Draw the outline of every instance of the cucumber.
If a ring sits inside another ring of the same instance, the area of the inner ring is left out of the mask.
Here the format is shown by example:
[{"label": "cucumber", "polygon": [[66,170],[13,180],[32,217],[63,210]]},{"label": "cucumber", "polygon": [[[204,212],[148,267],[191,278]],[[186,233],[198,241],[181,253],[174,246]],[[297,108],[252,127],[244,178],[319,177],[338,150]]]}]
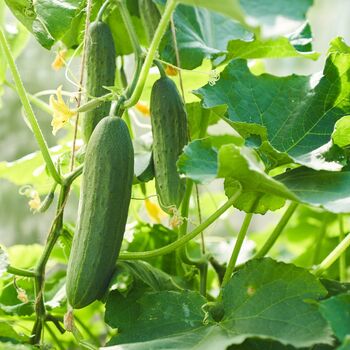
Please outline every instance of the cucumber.
[{"label": "cucumber", "polygon": [[128,129],[124,121],[115,117],[106,117],[96,127],[87,146],[82,181],[77,224],[72,244],[71,252],[68,264],[66,288],[68,302],[73,308],[78,309],[86,306],[100,298],[105,294],[114,271],[116,262],[122,242],[128,214],[134,170],[134,152]]},{"label": "cucumber", "polygon": [[[85,91],[88,97],[88,100],[94,97],[99,97],[109,92],[102,86],[113,86],[115,81],[116,61],[116,52],[112,34],[108,25],[101,21],[95,21],[90,24],[87,35],[88,35],[86,51],[85,76]],[[99,107],[84,114],[82,120],[82,134],[84,140],[87,144],[94,129],[101,119],[108,115],[111,107],[111,102],[107,101],[102,103]]]},{"label": "cucumber", "polygon": [[139,0],[139,9],[141,20],[142,23],[145,30],[146,38],[148,46],[151,42],[153,38],[161,18],[161,15],[157,7],[153,1],[151,0]]},{"label": "cucumber", "polygon": [[159,199],[159,203],[163,210],[171,214],[174,207],[179,208],[185,191],[185,184],[184,179],[180,179],[176,164],[178,158],[188,141],[187,116],[183,101],[174,82],[169,78],[165,76],[155,82],[152,88],[150,108],[153,139],[153,155],[156,189]]}]

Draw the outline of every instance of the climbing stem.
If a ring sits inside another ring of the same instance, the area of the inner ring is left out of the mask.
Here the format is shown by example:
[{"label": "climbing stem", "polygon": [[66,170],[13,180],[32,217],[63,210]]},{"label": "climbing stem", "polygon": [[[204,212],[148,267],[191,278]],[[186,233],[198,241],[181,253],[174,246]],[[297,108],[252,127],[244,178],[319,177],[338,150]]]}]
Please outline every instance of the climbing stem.
[{"label": "climbing stem", "polygon": [[[346,268],[346,256],[344,251],[340,256],[339,259],[339,278],[340,282],[345,282],[347,277]],[[340,213],[338,217],[339,223],[339,239],[340,243],[345,237],[344,225],[343,220],[343,215],[341,214]]]},{"label": "climbing stem", "polygon": [[149,71],[151,67],[156,54],[156,51],[165,32],[168,26],[171,16],[177,5],[177,1],[173,0],[167,1],[165,9],[156,31],[153,38],[143,65],[136,85],[130,97],[124,103],[123,108],[127,108],[131,107],[136,104],[140,97],[148,75]]},{"label": "climbing stem", "polygon": [[339,257],[343,254],[350,245],[350,234],[348,234],[335,248],[320,264],[313,269],[313,272],[318,276],[322,275]]},{"label": "climbing stem", "polygon": [[136,60],[138,60],[142,54],[142,50],[135,30],[128,10],[126,4],[125,0],[118,0],[120,13],[121,13],[125,26],[129,35],[130,39],[132,45]]},{"label": "climbing stem", "polygon": [[26,277],[34,277],[36,276],[36,272],[35,271],[19,268],[14,267],[10,265],[7,268],[7,272],[14,275]]},{"label": "climbing stem", "polygon": [[255,254],[254,258],[261,258],[265,256],[270,250],[273,246],[280,235],[283,231],[293,214],[298,206],[298,203],[294,202],[292,202],[287,209],[276,226],[271,234],[266,241],[261,249]]},{"label": "climbing stem", "polygon": [[316,238],[316,243],[313,260],[313,265],[319,264],[321,251],[323,241],[327,231],[328,222],[329,216],[326,214],[325,214],[321,223],[321,225],[319,233]]},{"label": "climbing stem", "polygon": [[224,276],[222,284],[222,287],[224,287],[230,279],[236,265],[237,260],[245,237],[252,219],[253,215],[253,213],[246,213],[244,220],[238,235],[237,238],[231,257]]},{"label": "climbing stem", "polygon": [[145,259],[163,255],[168,254],[181,247],[201,233],[204,230],[213,223],[225,212],[230,208],[237,199],[241,193],[241,188],[239,188],[233,196],[223,205],[219,208],[208,218],[201,224],[196,227],[193,231],[180,238],[174,242],[170,244],[160,248],[154,250],[142,252],[126,252],[119,255],[119,260],[134,260]]},{"label": "climbing stem", "polygon": [[36,266],[35,271],[34,285],[36,298],[35,299],[35,307],[36,319],[33,327],[31,340],[32,344],[39,344],[40,342],[41,336],[45,321],[47,320],[47,316],[44,301],[45,273],[46,265],[63,227],[63,219],[64,209],[69,193],[71,183],[66,183],[61,186],[55,217],[51,226],[46,242],[43,252]]},{"label": "climbing stem", "polygon": [[33,133],[36,139],[45,162],[48,170],[51,175],[57,183],[61,184],[62,180],[54,164],[49,152],[48,147],[41,130],[32,108],[28,97],[15,62],[8,43],[5,35],[3,29],[0,29],[0,43],[12,74],[16,89],[31,127]]}]

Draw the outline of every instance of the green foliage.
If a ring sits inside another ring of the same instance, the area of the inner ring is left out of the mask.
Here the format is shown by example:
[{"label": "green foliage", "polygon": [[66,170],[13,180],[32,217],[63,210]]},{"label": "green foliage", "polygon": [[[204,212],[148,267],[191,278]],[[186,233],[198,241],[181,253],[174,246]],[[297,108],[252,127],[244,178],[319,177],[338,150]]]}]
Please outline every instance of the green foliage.
[{"label": "green foliage", "polygon": [[[109,345],[135,342],[122,347],[126,349],[139,349],[147,347],[154,349],[187,349],[199,346],[203,349],[208,349],[215,343],[216,349],[224,349],[231,344],[241,344],[246,338],[257,337],[274,339],[284,344],[289,344],[299,347],[306,347],[318,343],[331,343],[330,333],[324,320],[318,310],[315,300],[325,295],[326,291],[314,276],[302,269],[287,264],[279,263],[269,259],[251,261],[234,275],[222,292],[222,303],[224,310],[224,318],[218,323],[214,322],[205,311],[205,299],[197,293],[187,291],[180,293],[167,291],[146,293],[142,294],[140,290],[128,295],[127,299],[132,298],[132,312],[122,306],[121,297],[111,293],[110,299],[107,303],[107,323],[114,327],[118,327],[120,334],[112,339]],[[112,315],[111,307],[121,310]],[[278,331],[272,326],[280,320]],[[312,325],[312,331],[306,328]]]},{"label": "green foliage", "polygon": [[227,120],[247,141],[251,147],[259,148],[264,141],[268,141],[274,149],[280,152],[286,152],[295,162],[317,169],[333,170],[333,164],[324,157],[304,157],[309,153],[329,142],[334,128],[334,122],[349,112],[349,101],[347,97],[348,86],[347,73],[349,69],[349,54],[342,51],[336,52],[332,50],[327,59],[323,76],[314,87],[312,83],[313,77],[309,77],[293,75],[286,77],[277,77],[265,74],[258,76],[253,75],[248,69],[246,61],[240,60],[232,60],[222,73],[220,79],[215,86],[207,85],[196,92],[203,100],[204,107],[209,108],[221,105],[227,105]]}]

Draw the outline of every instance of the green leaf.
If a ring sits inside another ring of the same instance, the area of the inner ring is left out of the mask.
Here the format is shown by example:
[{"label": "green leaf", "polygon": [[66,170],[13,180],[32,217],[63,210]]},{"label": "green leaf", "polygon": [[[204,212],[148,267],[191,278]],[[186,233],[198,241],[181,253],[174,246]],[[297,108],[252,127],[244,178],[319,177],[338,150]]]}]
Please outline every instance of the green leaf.
[{"label": "green leaf", "polygon": [[316,158],[313,163],[314,157],[307,157],[307,154],[326,144],[330,139],[336,121],[350,112],[350,101],[348,92],[350,88],[350,83],[347,77],[350,70],[350,54],[342,52],[331,52],[327,59],[323,75],[319,82],[314,86],[315,77],[297,76],[278,77],[266,74],[255,76],[249,71],[246,61],[240,59],[231,61],[222,73],[220,79],[215,86],[207,85],[196,91],[197,95],[203,99],[204,108],[211,108],[217,106],[228,105],[227,120],[247,141],[251,147],[260,148],[262,141],[268,141],[275,150],[286,153],[295,161],[317,169],[332,169],[333,164],[329,164],[329,160]]},{"label": "green leaf", "polygon": [[226,329],[233,329],[235,334],[245,335],[247,337],[257,336],[276,340],[286,345],[292,345],[296,347],[305,347],[320,343],[331,343],[330,333],[326,323],[321,316],[316,305],[312,300],[318,300],[326,295],[326,291],[319,281],[308,271],[294,266],[294,265],[277,262],[271,259],[266,258],[249,261],[242,269],[235,273],[223,291],[223,303],[225,311],[225,316],[221,324]]},{"label": "green leaf", "polygon": [[318,171],[304,167],[300,167],[275,177],[275,179],[283,184],[302,202],[316,206],[318,206],[335,213],[346,213],[350,212],[350,171],[349,167],[344,168],[341,172]]},{"label": "green leaf", "polygon": [[350,283],[342,283],[338,281],[322,278],[320,280],[324,287],[327,289],[328,293],[328,297],[335,296],[342,294],[347,292],[350,293]]},{"label": "green leaf", "polygon": [[239,21],[243,21],[243,15],[240,2],[239,0],[226,0],[225,2],[221,1],[203,0],[178,0],[185,4],[207,8],[212,11],[218,12],[230,17],[234,19]]},{"label": "green leaf", "polygon": [[[135,227],[133,233],[133,238],[128,246],[127,251],[134,252],[145,251],[159,248],[168,244],[176,240],[177,236],[176,232],[173,231],[160,224],[152,225],[145,223],[139,222]],[[169,254],[149,259],[146,261],[153,266],[162,270],[167,273],[171,275],[176,275],[176,256],[174,252]]]},{"label": "green leaf", "polygon": [[[106,306],[106,310],[110,309],[106,316],[108,324],[114,328],[118,328],[118,335],[112,338],[108,345],[120,344],[134,342],[145,342],[149,340],[166,337],[170,335],[180,334],[190,329],[194,330],[203,325],[204,312],[200,309],[206,300],[198,293],[191,291],[184,291],[180,293],[171,291],[161,291],[163,292],[147,293],[141,296],[141,298],[134,300],[133,314],[131,318],[128,310],[121,306],[113,302],[113,294],[110,296]],[[113,307],[113,314],[110,308]],[[151,348],[144,345],[144,348]]]},{"label": "green leaf", "polygon": [[136,279],[146,285],[154,291],[171,290],[175,290],[180,288],[175,284],[170,275],[167,274],[161,270],[154,267],[148,263],[143,261],[122,261],[117,264],[119,269],[122,269],[122,271],[126,271],[132,275],[134,280]]},{"label": "green leaf", "polygon": [[[25,340],[24,337],[20,336],[13,328],[9,323],[2,321],[0,321],[0,349],[2,350],[12,349],[11,345],[11,343],[8,343],[4,344],[2,343],[13,341],[21,341]],[[23,346],[23,350],[28,348]],[[12,345],[15,346],[13,343]],[[13,348],[16,349],[15,347]]]},{"label": "green leaf", "polygon": [[[239,209],[244,211],[264,214],[269,210],[275,210],[281,208],[284,204],[286,199],[290,199],[295,200],[296,198],[292,192],[286,187],[265,173],[265,168],[255,151],[247,147],[238,147],[234,145],[225,145],[220,149],[218,161],[219,165],[218,176],[225,178],[225,191],[227,196],[230,197],[237,191],[237,183],[242,184],[243,192],[234,205]],[[255,203],[259,196],[258,204]]]},{"label": "green leaf", "polygon": [[[0,162],[0,178],[7,180],[18,186],[27,185],[32,185],[41,194],[47,194],[52,186],[52,181],[47,173],[44,161],[40,152],[34,152],[12,162],[5,162],[7,161]],[[50,149],[50,152],[55,161],[61,153],[62,154],[69,151],[68,146],[56,146]]]},{"label": "green leaf", "polygon": [[332,135],[332,142],[340,147],[345,147],[350,145],[350,116],[344,116],[335,123],[335,126],[334,131]]},{"label": "green leaf", "polygon": [[304,52],[298,51],[286,37],[280,37],[273,39],[256,39],[251,41],[235,40],[229,41],[228,48],[229,54],[226,56],[230,59],[235,58],[243,58],[248,59],[257,58],[276,58],[295,57],[306,58],[316,60],[319,58],[319,54],[313,51],[308,52]]},{"label": "green leaf", "polygon": [[274,23],[279,16],[285,17],[293,20],[300,21],[305,20],[306,14],[308,10],[313,4],[313,0],[294,0],[292,3],[288,0],[281,0],[277,1],[271,0],[240,0],[241,6],[248,16],[254,17],[259,23],[264,24],[270,24]]},{"label": "green leaf", "polygon": [[296,198],[286,187],[265,173],[265,168],[255,151],[245,146],[241,147],[234,145],[225,145],[220,148],[218,162],[219,166],[218,173],[218,177],[234,179],[242,184],[243,188],[247,190],[270,193],[285,198],[295,200]]},{"label": "green leaf", "polygon": [[320,311],[323,316],[328,322],[337,338],[341,341],[343,341],[347,335],[350,335],[350,293],[345,294],[341,294],[330,298],[321,302],[320,305]]},{"label": "green leaf", "polygon": [[217,171],[218,167],[217,160],[217,150],[212,147],[212,143],[211,138],[206,138],[193,141],[184,148],[183,153],[179,158],[177,165],[180,173],[185,174],[189,178],[198,183],[204,183],[209,182],[217,177]]},{"label": "green leaf", "polygon": [[38,0],[34,2],[27,0],[5,0],[6,4],[17,18],[36,38],[42,46],[48,49],[67,32],[73,19],[77,13],[81,0],[75,0],[55,1],[51,0]]},{"label": "green leaf", "polygon": [[0,277],[1,277],[3,273],[7,271],[7,268],[9,264],[8,257],[8,256],[5,250],[0,246]]},{"label": "green leaf", "polygon": [[133,300],[127,305],[115,294],[111,294],[107,305],[108,317],[107,321],[113,328],[118,327],[119,335],[112,338],[110,344],[121,344],[108,349],[114,350],[169,349],[185,350],[194,349],[208,350],[212,349],[223,350],[233,344],[240,344],[250,338],[260,338],[277,341],[283,344],[298,347],[309,347],[319,343],[330,344],[332,340],[328,326],[318,310],[316,300],[325,296],[327,292],[316,278],[307,271],[289,264],[279,263],[269,259],[260,259],[248,262],[243,268],[236,272],[224,289],[222,295],[222,304],[224,308],[224,316],[221,322],[217,323],[212,320],[209,315],[203,313],[205,299],[197,293],[190,291],[178,292],[139,293],[135,292]]},{"label": "green leaf", "polygon": [[222,108],[219,107],[211,109],[205,109],[201,106],[200,102],[194,102],[190,103],[187,103],[186,106],[188,121],[190,132],[191,140],[198,139],[201,132],[201,127],[207,122],[209,126],[216,124],[224,115],[226,111],[226,107]]},{"label": "green leaf", "polygon": [[[130,40],[119,9],[119,4],[112,4],[112,9],[113,9],[106,19],[106,21],[111,29],[115,44],[116,51],[117,55],[125,55],[133,53],[133,47]],[[128,0],[127,3],[134,28],[138,36],[138,37],[142,44],[145,40],[144,29],[140,18],[135,15],[130,9],[131,5],[137,2]]]},{"label": "green leaf", "polygon": [[[234,39],[247,40],[251,40],[252,34],[245,29],[238,22],[234,21],[228,17],[201,8],[179,5],[176,9],[174,15],[174,21],[176,28],[176,36],[180,59],[181,67],[187,69],[193,69],[201,65],[204,58],[213,58],[225,54],[228,41]],[[161,58],[170,63],[177,65],[172,33],[169,28],[160,45],[159,50]]]}]

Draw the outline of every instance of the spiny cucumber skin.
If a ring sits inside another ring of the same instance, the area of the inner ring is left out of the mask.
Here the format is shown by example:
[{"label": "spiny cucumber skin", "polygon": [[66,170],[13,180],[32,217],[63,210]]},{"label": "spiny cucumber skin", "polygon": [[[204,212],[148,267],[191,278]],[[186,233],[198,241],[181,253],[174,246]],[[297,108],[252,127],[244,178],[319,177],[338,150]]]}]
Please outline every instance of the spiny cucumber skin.
[{"label": "spiny cucumber skin", "polygon": [[183,101],[174,82],[169,77],[162,77],[155,82],[152,88],[150,108],[153,138],[153,153],[155,176],[156,189],[162,209],[171,214],[174,205],[177,209],[180,205],[185,191],[185,181],[181,179],[177,170],[176,162],[184,147],[188,143],[187,116]]},{"label": "spiny cucumber skin", "polygon": [[84,307],[103,296],[107,289],[114,271],[116,262],[122,242],[129,208],[134,170],[134,152],[128,129],[124,121],[119,118],[106,117],[98,124],[93,133],[88,144],[85,159],[78,213],[78,220],[73,241],[68,265],[66,290],[69,304],[76,309]]},{"label": "spiny cucumber skin", "polygon": [[[86,50],[85,75],[86,83],[85,87],[88,100],[94,97],[100,97],[110,92],[102,86],[113,86],[115,81],[116,59],[116,52],[112,34],[108,25],[101,21],[95,21],[90,24],[88,31],[88,37]],[[111,107],[111,101],[104,102],[95,109],[85,113],[82,119],[82,132],[84,140],[87,143],[94,129],[101,119],[108,115]]]},{"label": "spiny cucumber skin", "polygon": [[147,42],[149,44],[150,44],[153,38],[159,23],[161,16],[159,11],[153,0],[139,0],[139,8],[141,20],[145,31]]}]

